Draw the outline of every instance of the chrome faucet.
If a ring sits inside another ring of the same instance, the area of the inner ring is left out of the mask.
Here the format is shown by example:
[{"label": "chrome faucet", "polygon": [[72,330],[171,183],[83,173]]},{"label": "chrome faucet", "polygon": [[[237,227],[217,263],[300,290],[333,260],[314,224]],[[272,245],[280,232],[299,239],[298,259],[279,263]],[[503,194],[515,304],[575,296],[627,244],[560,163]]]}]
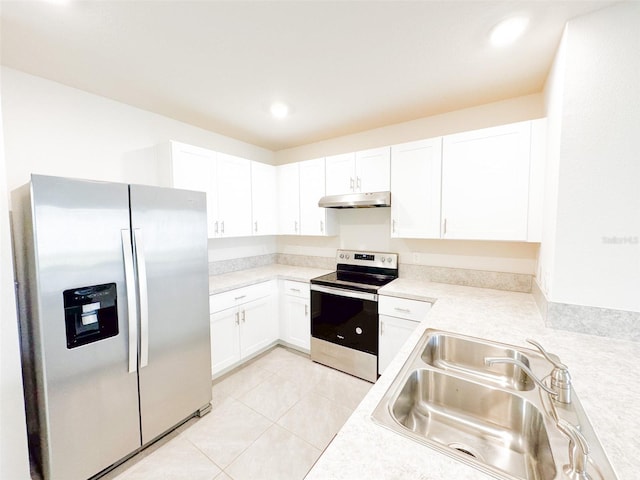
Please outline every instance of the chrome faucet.
[{"label": "chrome faucet", "polygon": [[551,396],[556,396],[559,394],[551,389],[541,380],[535,376],[535,375],[526,364],[519,360],[511,357],[485,357],[484,361],[487,366],[490,366],[497,363],[506,363],[513,364],[517,366],[523,370],[536,384]]},{"label": "chrome faucet", "polygon": [[567,366],[552,359],[548,353],[539,343],[532,339],[525,340],[536,347],[540,352],[554,367],[551,373],[551,387],[553,391],[557,393],[556,400],[560,403],[567,404],[571,404],[571,377]]}]

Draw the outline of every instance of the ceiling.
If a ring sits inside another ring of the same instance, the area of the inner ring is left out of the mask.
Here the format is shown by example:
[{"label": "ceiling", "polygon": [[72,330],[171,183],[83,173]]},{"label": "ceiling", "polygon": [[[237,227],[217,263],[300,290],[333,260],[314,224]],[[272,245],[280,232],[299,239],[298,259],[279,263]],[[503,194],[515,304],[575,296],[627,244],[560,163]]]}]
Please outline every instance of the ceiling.
[{"label": "ceiling", "polygon": [[[541,91],[567,20],[615,3],[599,1],[298,1],[84,1],[72,0],[65,5],[24,0],[1,2],[1,64],[116,100],[275,151],[364,130]],[[498,21],[515,13],[530,16],[529,30],[517,44],[499,50],[488,45],[488,32]],[[292,112],[286,119],[271,118],[269,106],[275,99],[289,104]]]}]

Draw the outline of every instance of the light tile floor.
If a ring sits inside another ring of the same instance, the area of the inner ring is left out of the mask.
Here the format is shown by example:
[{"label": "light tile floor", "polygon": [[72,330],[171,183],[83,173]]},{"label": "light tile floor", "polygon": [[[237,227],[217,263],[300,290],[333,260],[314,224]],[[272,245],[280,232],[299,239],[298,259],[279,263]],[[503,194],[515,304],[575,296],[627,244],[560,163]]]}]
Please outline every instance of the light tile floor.
[{"label": "light tile floor", "polygon": [[145,450],[110,473],[104,478],[116,480],[182,480],[299,480],[303,478],[372,385],[362,380],[312,362],[308,357],[281,347],[277,347],[213,384],[213,411],[201,419],[192,420],[155,445]]}]

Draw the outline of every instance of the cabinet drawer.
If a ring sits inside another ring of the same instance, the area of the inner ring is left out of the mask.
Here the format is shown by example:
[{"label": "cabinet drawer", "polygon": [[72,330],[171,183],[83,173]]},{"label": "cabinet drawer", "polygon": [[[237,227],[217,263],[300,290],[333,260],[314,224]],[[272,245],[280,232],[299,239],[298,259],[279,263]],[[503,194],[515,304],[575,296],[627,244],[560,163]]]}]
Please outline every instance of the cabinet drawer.
[{"label": "cabinet drawer", "polygon": [[218,312],[251,301],[268,296],[272,293],[272,282],[270,281],[260,283],[224,292],[210,296],[209,304],[210,313]]},{"label": "cabinet drawer", "polygon": [[378,306],[380,315],[385,315],[417,321],[421,321],[426,317],[431,306],[429,302],[386,296],[379,296],[379,304]]},{"label": "cabinet drawer", "polygon": [[310,286],[308,283],[292,281],[288,280],[283,280],[283,293],[286,295],[294,296],[302,298],[308,298],[310,294]]}]

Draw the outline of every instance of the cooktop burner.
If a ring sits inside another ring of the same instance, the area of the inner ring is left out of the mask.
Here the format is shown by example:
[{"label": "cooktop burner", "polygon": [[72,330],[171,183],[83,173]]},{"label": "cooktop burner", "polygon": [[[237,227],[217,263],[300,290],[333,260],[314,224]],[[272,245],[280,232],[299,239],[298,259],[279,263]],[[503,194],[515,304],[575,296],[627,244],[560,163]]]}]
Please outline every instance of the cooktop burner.
[{"label": "cooktop burner", "polygon": [[382,286],[398,278],[397,254],[373,252],[362,252],[342,250],[338,250],[336,257],[338,262],[337,271],[311,279],[311,283],[316,284],[346,288],[354,290],[374,293]]}]

